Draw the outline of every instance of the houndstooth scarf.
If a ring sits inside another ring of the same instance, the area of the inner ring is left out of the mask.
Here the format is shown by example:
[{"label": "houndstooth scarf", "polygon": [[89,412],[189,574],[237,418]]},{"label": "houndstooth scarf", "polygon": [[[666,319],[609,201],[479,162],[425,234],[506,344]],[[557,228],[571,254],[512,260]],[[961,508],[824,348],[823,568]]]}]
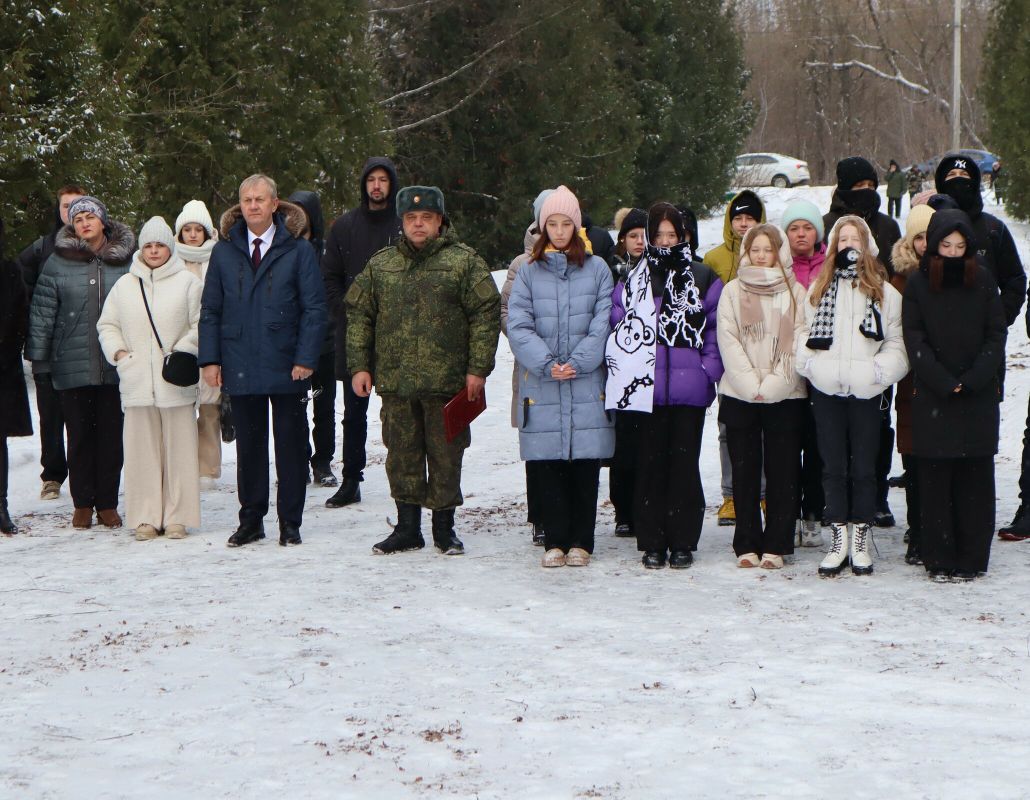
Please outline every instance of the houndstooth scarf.
[{"label": "houndstooth scarf", "polygon": [[[828,350],[832,347],[835,319],[837,292],[841,280],[855,281],[858,277],[857,264],[860,254],[851,248],[846,248],[837,254],[835,261],[836,266],[833,279],[821,299],[812,322],[807,347],[814,350]],[[859,328],[860,333],[867,338],[882,342],[884,338],[880,304],[872,298],[867,298],[866,312]]]}]

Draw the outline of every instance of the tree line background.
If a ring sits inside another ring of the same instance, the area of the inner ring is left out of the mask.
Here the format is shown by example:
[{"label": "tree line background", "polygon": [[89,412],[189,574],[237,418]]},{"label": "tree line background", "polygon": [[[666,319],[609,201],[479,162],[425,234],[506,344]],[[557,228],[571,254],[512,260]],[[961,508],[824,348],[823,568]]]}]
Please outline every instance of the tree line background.
[{"label": "tree line background", "polygon": [[[173,218],[186,199],[202,198],[216,215],[233,203],[239,180],[258,169],[276,177],[284,194],[302,187],[320,192],[329,219],[358,202],[358,173],[367,155],[394,156],[403,182],[440,185],[459,234],[497,267],[519,251],[532,200],[541,188],[566,182],[596,221],[606,225],[617,207],[666,199],[707,211],[720,203],[730,182],[733,156],[745,150],[775,150],[810,161],[814,182],[830,182],[836,159],[858,152],[883,168],[892,157],[904,165],[947,150],[951,63],[950,4],[929,0],[552,0],[304,0],[261,6],[239,0],[135,3],[124,0],[7,0],[0,29],[0,210],[16,247],[26,243],[51,225],[54,188],[68,181],[83,182],[107,202],[113,214],[137,226],[151,213]],[[1030,121],[1030,0],[967,0],[964,30],[964,143],[1001,153],[1010,179],[1010,208],[1030,217],[1030,155],[1025,132]]]}]

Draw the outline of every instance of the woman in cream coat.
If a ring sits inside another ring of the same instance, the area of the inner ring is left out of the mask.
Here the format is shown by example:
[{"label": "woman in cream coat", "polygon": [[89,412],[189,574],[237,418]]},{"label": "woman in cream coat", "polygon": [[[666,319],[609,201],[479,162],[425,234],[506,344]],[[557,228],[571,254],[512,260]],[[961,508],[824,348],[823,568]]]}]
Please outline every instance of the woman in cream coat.
[{"label": "woman in cream coat", "polygon": [[[129,273],[118,280],[110,292],[97,326],[103,354],[118,370],[122,406],[124,410],[125,498],[128,525],[135,527],[137,540],[154,539],[161,531],[170,539],[185,538],[187,528],[200,525],[196,414],[197,386],[181,387],[166,382],[161,375],[165,354],[174,350],[197,354],[202,284],[178,257],[172,231],[163,219],[155,216],[145,224],[139,235],[140,249],[134,254]],[[144,292],[165,352],[157,343],[144,302]]]},{"label": "woman in cream coat", "polygon": [[[203,284],[212,250],[218,239],[217,232],[206,205],[201,200],[190,200],[184,206],[175,223],[175,238],[177,255],[181,256],[187,270],[197,277]],[[201,488],[210,488],[221,475],[222,446],[220,412],[220,389],[201,381],[199,385],[198,432],[198,453]]]},{"label": "woman in cream coat", "polygon": [[811,405],[816,424],[826,500],[824,515],[832,530],[831,549],[818,568],[821,576],[837,575],[850,561],[854,574],[872,574],[873,568],[870,545],[870,530],[876,510],[876,484],[875,467],[879,443],[881,393],[906,375],[909,367],[902,335],[900,294],[889,284],[886,271],[876,257],[879,250],[867,224],[861,217],[846,215],[839,218],[830,234],[824,268],[810,287],[804,304],[806,324],[797,342],[797,369],[812,385]]},{"label": "woman in cream coat", "polygon": [[[718,343],[725,371],[720,384],[719,422],[725,425],[733,478],[736,524],[733,545],[740,567],[782,568],[784,555],[793,553],[795,520],[800,490],[800,457],[807,390],[794,365],[794,348],[804,322],[804,289],[795,280],[787,237],[773,224],[760,224],[745,234],[737,277],[723,290],[718,307]],[[760,495],[763,467],[765,472],[767,513],[763,531]]]}]

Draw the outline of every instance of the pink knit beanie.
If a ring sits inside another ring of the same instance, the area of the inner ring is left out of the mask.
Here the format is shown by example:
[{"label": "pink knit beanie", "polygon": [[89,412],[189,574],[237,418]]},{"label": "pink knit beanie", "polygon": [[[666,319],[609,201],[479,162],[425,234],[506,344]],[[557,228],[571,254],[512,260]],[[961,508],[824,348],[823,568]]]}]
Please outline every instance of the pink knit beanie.
[{"label": "pink knit beanie", "polygon": [[577,198],[566,186],[561,185],[548,196],[542,205],[539,217],[541,229],[545,227],[549,217],[556,214],[565,215],[572,220],[577,230],[582,227],[582,215]]}]

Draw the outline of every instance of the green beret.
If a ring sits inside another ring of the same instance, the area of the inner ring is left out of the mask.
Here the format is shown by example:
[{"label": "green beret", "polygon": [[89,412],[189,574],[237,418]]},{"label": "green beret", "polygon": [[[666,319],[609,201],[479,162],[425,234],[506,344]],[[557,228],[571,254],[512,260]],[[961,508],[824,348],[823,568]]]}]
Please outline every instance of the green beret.
[{"label": "green beret", "polygon": [[442,191],[434,186],[409,186],[400,190],[397,196],[396,204],[398,216],[402,216],[406,213],[414,211],[428,211],[437,213],[441,215],[445,215],[444,199]]}]

